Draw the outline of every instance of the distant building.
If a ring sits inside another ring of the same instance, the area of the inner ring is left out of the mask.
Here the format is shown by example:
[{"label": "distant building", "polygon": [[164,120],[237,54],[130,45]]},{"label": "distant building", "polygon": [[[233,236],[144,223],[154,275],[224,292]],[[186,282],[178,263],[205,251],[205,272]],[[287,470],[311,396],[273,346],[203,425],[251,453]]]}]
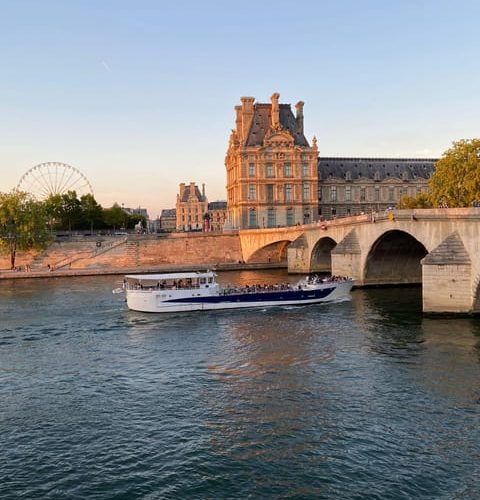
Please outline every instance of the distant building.
[{"label": "distant building", "polygon": [[174,232],[176,229],[176,209],[165,209],[161,211],[159,222],[159,231],[166,232]]},{"label": "distant building", "polygon": [[231,134],[225,161],[227,176],[227,195],[229,224],[234,228],[250,228],[287,226],[312,222],[318,219],[318,182],[317,159],[318,153],[315,137],[311,147],[304,134],[303,113],[303,101],[295,104],[296,116],[292,112],[290,104],[279,104],[279,94],[275,93],[271,97],[271,103],[255,103],[254,97],[241,97],[241,105],[235,106],[236,116],[235,128]]},{"label": "distant building", "polygon": [[123,211],[129,215],[138,215],[143,216],[147,220],[149,219],[147,209],[139,207],[137,208],[132,208],[124,207],[122,206]]},{"label": "distant building", "polygon": [[208,208],[208,202],[205,193],[205,184],[202,185],[202,193],[193,181],[188,186],[184,183],[180,184],[180,191],[177,195],[176,212],[176,227],[177,231],[201,231],[203,227],[204,216],[207,214]]},{"label": "distant building", "polygon": [[318,162],[318,180],[319,215],[325,218],[340,217],[363,213],[380,212],[390,207],[394,207],[404,195],[414,197],[419,193],[428,189],[428,181],[434,171],[436,159],[402,158],[359,158],[319,157]]},{"label": "distant building", "polygon": [[208,221],[210,231],[221,232],[223,230],[227,216],[227,201],[216,201],[208,203]]}]

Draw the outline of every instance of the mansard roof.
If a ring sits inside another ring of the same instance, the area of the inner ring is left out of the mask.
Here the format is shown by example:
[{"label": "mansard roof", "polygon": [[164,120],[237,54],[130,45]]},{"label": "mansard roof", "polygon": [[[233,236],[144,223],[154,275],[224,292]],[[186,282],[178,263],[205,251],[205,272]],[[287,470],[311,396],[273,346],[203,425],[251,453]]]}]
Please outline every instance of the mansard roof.
[{"label": "mansard roof", "polygon": [[418,178],[427,179],[432,175],[437,159],[417,158],[365,158],[343,157],[318,157],[318,171],[320,180],[325,180],[329,178],[346,178],[349,171],[352,180],[363,178],[383,180],[390,178],[403,178],[406,180],[413,180]]},{"label": "mansard roof", "polygon": [[[271,118],[271,111],[272,105],[268,103],[256,103],[254,106],[254,113],[251,125],[246,142],[245,146],[262,146],[266,133],[270,130]],[[282,128],[290,132],[294,139],[294,144],[300,146],[309,147],[309,144],[303,133],[297,131],[296,119],[291,109],[291,104],[279,104],[279,121]]]},{"label": "mansard roof", "polygon": [[[197,185],[186,185],[180,199],[180,202],[185,203],[189,201],[191,198],[196,199],[200,202],[204,202],[206,201],[206,197],[202,195]],[[193,192],[191,192],[191,189],[193,189]]]},{"label": "mansard roof", "polygon": [[208,203],[208,209],[211,210],[226,210],[227,208],[227,201],[214,201]]}]

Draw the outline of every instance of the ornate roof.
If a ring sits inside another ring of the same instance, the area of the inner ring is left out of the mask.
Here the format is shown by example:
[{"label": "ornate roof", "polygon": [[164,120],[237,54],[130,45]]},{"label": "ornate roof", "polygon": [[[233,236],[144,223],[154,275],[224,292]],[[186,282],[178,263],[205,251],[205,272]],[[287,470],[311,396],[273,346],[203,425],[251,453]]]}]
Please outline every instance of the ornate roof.
[{"label": "ornate roof", "polygon": [[196,199],[200,202],[204,202],[206,201],[206,197],[202,195],[202,194],[199,189],[198,186],[189,184],[191,185],[186,185],[182,194],[180,198],[180,202],[185,203],[192,199]]},{"label": "ornate roof", "polygon": [[[271,111],[272,105],[268,103],[256,103],[254,106],[254,113],[251,126],[246,141],[246,146],[262,146],[266,135],[271,129]],[[294,144],[300,146],[309,147],[309,144],[303,133],[297,131],[297,126],[295,117],[291,109],[291,104],[279,104],[279,120],[281,128],[288,131],[292,136],[294,140]]]}]

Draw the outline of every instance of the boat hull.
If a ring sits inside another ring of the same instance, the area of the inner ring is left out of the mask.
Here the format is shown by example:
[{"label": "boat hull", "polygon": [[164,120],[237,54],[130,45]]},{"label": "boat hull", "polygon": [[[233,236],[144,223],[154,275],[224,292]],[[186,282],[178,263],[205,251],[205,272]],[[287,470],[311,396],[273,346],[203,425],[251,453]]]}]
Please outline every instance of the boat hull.
[{"label": "boat hull", "polygon": [[265,292],[235,293],[217,293],[209,295],[165,299],[165,294],[161,291],[139,290],[127,291],[127,306],[134,311],[158,313],[218,310],[227,309],[258,308],[277,306],[298,306],[338,300],[348,297],[353,283],[349,281],[335,283],[330,283],[315,287],[308,287],[304,289]]}]

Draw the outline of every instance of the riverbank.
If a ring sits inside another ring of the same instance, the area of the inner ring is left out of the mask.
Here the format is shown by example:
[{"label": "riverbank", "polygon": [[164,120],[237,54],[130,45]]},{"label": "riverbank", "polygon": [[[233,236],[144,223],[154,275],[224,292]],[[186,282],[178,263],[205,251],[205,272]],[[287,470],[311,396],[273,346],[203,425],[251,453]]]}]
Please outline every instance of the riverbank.
[{"label": "riverbank", "polygon": [[21,279],[42,278],[65,277],[91,276],[114,275],[179,272],[201,271],[207,268],[219,271],[258,270],[267,269],[287,269],[287,263],[225,263],[201,265],[180,265],[168,264],[152,266],[140,266],[120,268],[77,269],[70,269],[31,271],[28,272],[22,271],[0,270],[0,280],[13,279]]}]

